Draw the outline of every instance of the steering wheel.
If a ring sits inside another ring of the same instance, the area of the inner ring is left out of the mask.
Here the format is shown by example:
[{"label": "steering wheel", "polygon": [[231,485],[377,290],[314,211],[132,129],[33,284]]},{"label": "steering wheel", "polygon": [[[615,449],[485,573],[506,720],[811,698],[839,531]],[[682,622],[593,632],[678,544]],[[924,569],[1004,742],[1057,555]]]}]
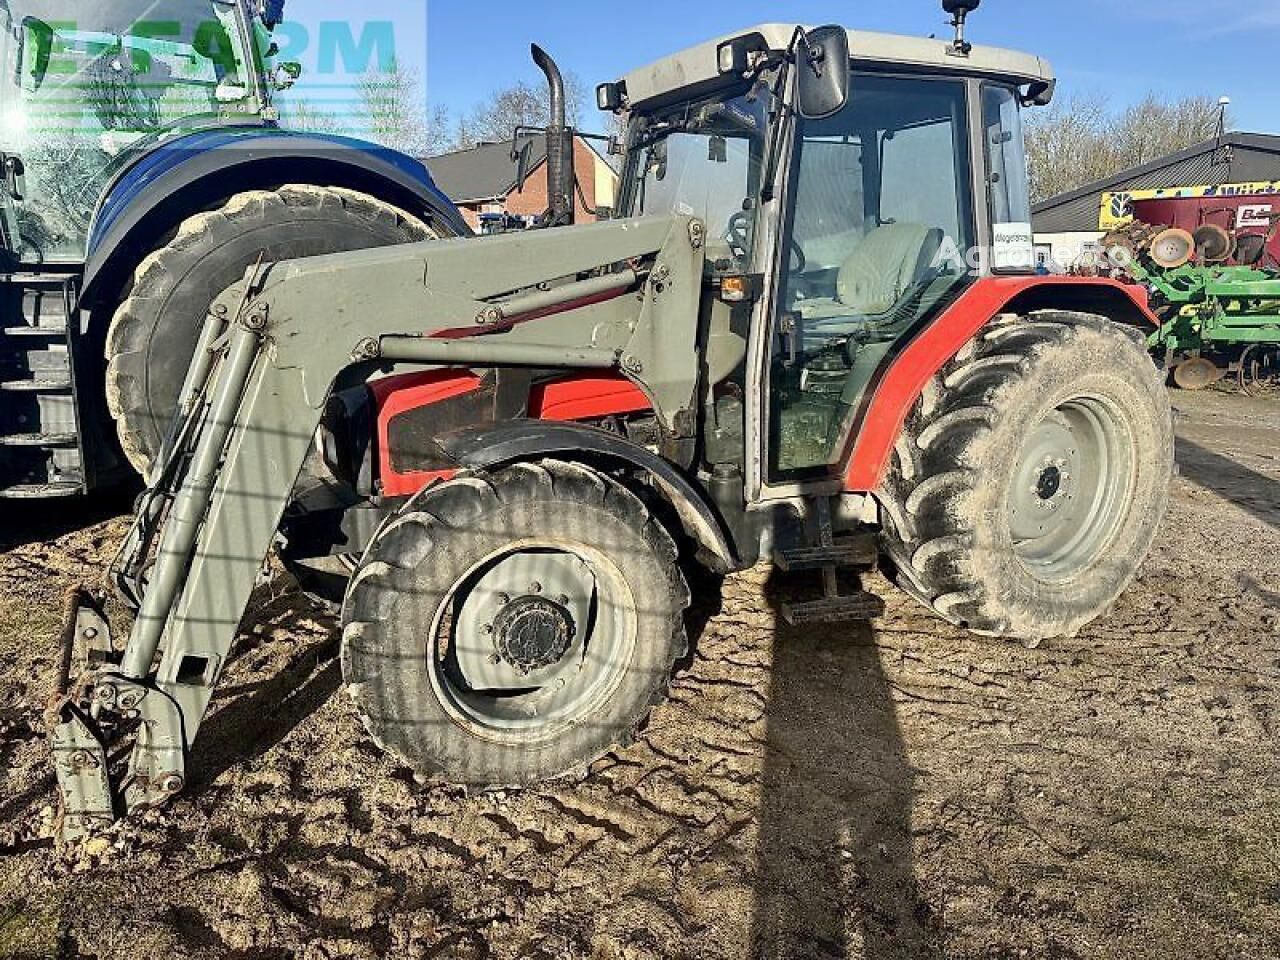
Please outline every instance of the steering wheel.
[{"label": "steering wheel", "polygon": [[[738,259],[745,259],[750,248],[749,231],[751,224],[750,215],[746,212],[737,212],[729,220],[725,236]],[[791,255],[795,262],[795,273],[803,273],[807,267],[807,258],[800,244],[792,237],[790,247]]]},{"label": "steering wheel", "polygon": [[733,252],[738,259],[745,259],[750,247],[749,239],[750,219],[746,212],[739,212],[732,215],[729,220],[724,238],[728,241]]}]

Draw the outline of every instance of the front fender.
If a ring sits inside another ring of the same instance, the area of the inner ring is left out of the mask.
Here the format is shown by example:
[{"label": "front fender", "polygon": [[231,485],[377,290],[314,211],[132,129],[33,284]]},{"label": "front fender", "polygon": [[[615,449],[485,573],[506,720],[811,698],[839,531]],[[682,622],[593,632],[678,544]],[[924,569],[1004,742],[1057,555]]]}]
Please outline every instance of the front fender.
[{"label": "front fender", "polygon": [[489,469],[540,459],[590,460],[620,462],[642,470],[676,512],[686,533],[699,544],[703,560],[716,572],[727,572],[741,567],[724,523],[711,503],[675,466],[645,448],[609,431],[574,423],[550,423],[542,421],[517,420],[458,431],[438,438],[438,445],[460,465],[476,469]]},{"label": "front fender", "polygon": [[428,221],[445,235],[466,236],[472,233],[458,210],[440,190],[420,161],[382,147],[345,137],[291,132],[261,125],[210,129],[186,134],[145,153],[117,172],[108,186],[91,223],[81,304],[90,307],[113,292],[114,282],[132,270],[162,236],[191,214],[214,207],[237,193],[254,189],[269,189],[291,182],[358,189]]}]

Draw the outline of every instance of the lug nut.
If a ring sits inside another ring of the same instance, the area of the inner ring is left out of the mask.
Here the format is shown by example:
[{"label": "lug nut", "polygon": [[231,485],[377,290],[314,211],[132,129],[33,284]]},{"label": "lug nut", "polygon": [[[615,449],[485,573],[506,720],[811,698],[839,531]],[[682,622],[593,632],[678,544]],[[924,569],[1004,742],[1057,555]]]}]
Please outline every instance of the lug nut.
[{"label": "lug nut", "polygon": [[556,602],[563,607],[567,607],[570,602],[570,598],[566,595],[561,594],[556,598]]},{"label": "lug nut", "polygon": [[542,584],[536,581],[530,585],[529,592],[532,594],[539,594],[542,592],[543,588]]},{"label": "lug nut", "polygon": [[500,593],[497,598],[499,605],[506,606],[512,602],[510,595],[504,593]]}]

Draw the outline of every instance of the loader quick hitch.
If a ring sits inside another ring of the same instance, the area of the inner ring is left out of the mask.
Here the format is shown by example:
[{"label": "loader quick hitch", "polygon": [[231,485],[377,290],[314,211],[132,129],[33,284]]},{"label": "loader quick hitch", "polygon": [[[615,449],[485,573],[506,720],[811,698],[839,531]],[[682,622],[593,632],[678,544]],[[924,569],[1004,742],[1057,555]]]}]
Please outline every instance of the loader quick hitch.
[{"label": "loader quick hitch", "polygon": [[[54,686],[59,695],[47,717],[63,812],[58,839],[70,842],[114,821],[122,813],[158,806],[182,790],[186,782],[186,726],[183,706],[157,682],[153,669],[165,629],[185,585],[199,531],[210,504],[223,453],[262,340],[265,313],[252,310],[228,325],[229,311],[216,309],[211,312],[179,400],[179,413],[166,442],[163,464],[140,503],[135,521],[113,565],[112,576],[122,600],[136,611],[135,625],[126,648],[118,654],[112,647],[109,627],[99,605],[81,590],[68,605],[59,675]],[[202,679],[211,684],[222,667],[221,658],[209,657],[199,662]],[[85,670],[73,681],[70,676],[78,658]],[[90,656],[77,658],[76,647],[88,647]],[[134,743],[125,767],[127,743]]]}]

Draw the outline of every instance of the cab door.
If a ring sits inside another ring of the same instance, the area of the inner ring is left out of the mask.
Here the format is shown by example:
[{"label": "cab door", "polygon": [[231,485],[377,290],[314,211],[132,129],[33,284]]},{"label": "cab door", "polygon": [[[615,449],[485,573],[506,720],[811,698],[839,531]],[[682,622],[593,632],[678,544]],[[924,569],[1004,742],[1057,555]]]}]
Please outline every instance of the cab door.
[{"label": "cab door", "polygon": [[889,360],[975,278],[973,164],[969,127],[968,83],[962,79],[854,73],[852,98],[841,112],[823,121],[797,119],[781,239],[784,263],[772,307],[762,388],[765,496],[781,495],[801,483],[840,476],[863,407]]}]

